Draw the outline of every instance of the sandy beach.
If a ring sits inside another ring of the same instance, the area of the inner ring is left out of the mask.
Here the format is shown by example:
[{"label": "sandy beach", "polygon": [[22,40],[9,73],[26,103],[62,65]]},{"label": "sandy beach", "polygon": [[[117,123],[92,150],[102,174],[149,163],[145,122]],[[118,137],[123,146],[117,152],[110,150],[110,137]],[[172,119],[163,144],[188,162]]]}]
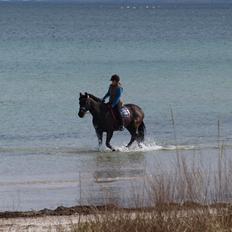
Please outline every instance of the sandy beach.
[{"label": "sandy beach", "polygon": [[[0,219],[0,231],[31,231],[35,232],[52,231],[56,231],[60,228],[64,228],[67,232],[72,225],[78,222],[79,218],[78,216],[74,215],[70,216],[50,216],[38,217],[30,218],[32,217],[24,218],[16,218]],[[83,218],[82,218],[82,220],[88,220]],[[88,217],[90,216],[84,216],[86,217],[84,218]]]}]

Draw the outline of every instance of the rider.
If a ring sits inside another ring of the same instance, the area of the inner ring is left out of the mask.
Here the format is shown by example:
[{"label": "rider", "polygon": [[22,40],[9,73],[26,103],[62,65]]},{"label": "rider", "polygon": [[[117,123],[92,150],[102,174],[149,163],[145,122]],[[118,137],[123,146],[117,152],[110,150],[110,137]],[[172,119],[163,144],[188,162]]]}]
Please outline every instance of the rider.
[{"label": "rider", "polygon": [[104,102],[107,97],[109,97],[109,102],[114,110],[115,109],[116,109],[118,117],[119,123],[119,130],[123,130],[123,121],[122,117],[120,113],[120,109],[121,109],[123,103],[122,103],[121,99],[120,99],[123,92],[123,89],[120,82],[120,78],[118,75],[114,74],[113,76],[112,74],[110,81],[112,81],[111,85],[109,87],[108,91],[105,95],[102,100]]}]

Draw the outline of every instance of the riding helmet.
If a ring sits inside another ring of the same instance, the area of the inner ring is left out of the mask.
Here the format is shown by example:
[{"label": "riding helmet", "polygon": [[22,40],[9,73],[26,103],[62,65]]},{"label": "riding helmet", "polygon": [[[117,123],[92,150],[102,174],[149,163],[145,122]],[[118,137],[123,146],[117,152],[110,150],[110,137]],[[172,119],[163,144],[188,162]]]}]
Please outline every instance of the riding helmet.
[{"label": "riding helmet", "polygon": [[116,74],[112,75],[110,80],[113,81],[119,82],[120,81],[120,77]]}]

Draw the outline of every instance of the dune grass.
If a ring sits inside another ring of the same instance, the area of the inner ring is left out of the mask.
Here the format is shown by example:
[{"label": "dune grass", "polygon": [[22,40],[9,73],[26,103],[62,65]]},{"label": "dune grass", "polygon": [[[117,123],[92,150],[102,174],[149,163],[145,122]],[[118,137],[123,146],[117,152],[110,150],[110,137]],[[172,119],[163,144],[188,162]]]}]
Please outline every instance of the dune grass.
[{"label": "dune grass", "polygon": [[197,209],[180,211],[176,209],[172,209],[171,211],[160,211],[155,210],[149,213],[143,213],[127,214],[123,213],[115,214],[106,214],[99,216],[96,215],[93,220],[78,225],[74,225],[70,228],[72,232],[77,231],[93,231],[102,232],[131,231],[141,231],[162,232],[166,231],[168,232],[177,231],[184,232],[182,231],[191,232],[202,231],[206,232],[217,231],[231,231],[232,225],[232,216],[230,212],[225,209],[216,209],[212,210],[210,207],[203,209]]}]

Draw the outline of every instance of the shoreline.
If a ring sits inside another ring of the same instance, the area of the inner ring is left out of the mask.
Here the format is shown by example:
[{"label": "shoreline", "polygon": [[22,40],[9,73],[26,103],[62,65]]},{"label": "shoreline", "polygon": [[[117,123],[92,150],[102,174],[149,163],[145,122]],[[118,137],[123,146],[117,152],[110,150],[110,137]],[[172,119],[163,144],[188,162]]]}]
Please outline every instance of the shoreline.
[{"label": "shoreline", "polygon": [[112,213],[118,213],[123,212],[121,213],[146,212],[151,212],[156,211],[162,208],[162,211],[178,210],[205,209],[212,208],[210,209],[215,209],[232,208],[232,203],[224,203],[204,204],[188,201],[190,202],[178,203],[169,203],[159,204],[155,207],[144,207],[128,208],[122,207],[112,204],[92,206],[90,205],[86,205],[82,206],[78,205],[70,207],[58,206],[55,210],[45,208],[40,210],[22,211],[6,211],[0,212],[0,219],[23,218],[32,218],[50,216],[60,216],[83,215],[89,215],[96,214]]},{"label": "shoreline", "polygon": [[[0,231],[32,231],[36,232],[51,231],[88,231],[87,228],[96,228],[96,231],[109,231],[117,225],[125,228],[129,228],[133,225],[136,229],[143,225],[143,230],[152,227],[150,226],[158,227],[160,222],[162,224],[164,229],[167,224],[167,220],[171,220],[175,225],[173,226],[180,229],[176,231],[180,232],[187,228],[185,224],[193,219],[193,222],[197,220],[197,224],[200,223],[204,228],[213,226],[219,222],[221,223],[221,218],[226,219],[231,216],[230,212],[232,205],[228,203],[218,203],[207,205],[191,202],[186,202],[182,204],[178,203],[166,203],[155,206],[157,207],[126,208],[122,208],[115,205],[89,206],[80,206],[66,207],[60,206],[53,210],[45,209],[37,211],[27,211],[23,212],[17,211],[13,212],[0,212]],[[183,229],[178,226],[184,222]],[[231,226],[228,222],[227,228]],[[102,230],[105,225],[106,229]]]}]

